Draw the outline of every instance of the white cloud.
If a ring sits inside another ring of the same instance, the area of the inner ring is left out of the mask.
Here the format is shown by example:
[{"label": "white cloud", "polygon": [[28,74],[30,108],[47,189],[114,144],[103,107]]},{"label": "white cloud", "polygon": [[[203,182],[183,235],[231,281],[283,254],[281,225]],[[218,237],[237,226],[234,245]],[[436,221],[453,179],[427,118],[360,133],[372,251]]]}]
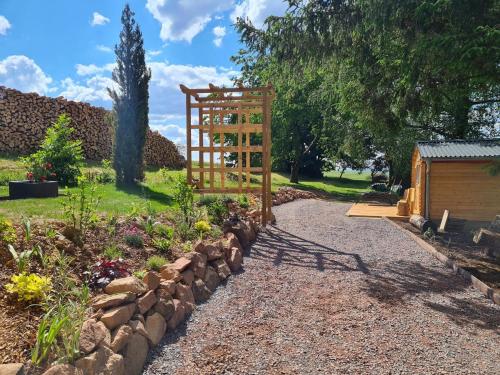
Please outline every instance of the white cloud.
[{"label": "white cloud", "polygon": [[9,28],[11,28],[11,24],[10,23],[6,17],[2,15],[0,15],[0,35],[6,35]]},{"label": "white cloud", "polygon": [[35,63],[35,61],[23,55],[12,55],[0,61],[0,85],[17,89],[23,92],[36,92],[40,94],[45,94],[53,90],[49,87],[52,81],[50,77],[44,73],[42,69]]},{"label": "white cloud", "polygon": [[114,69],[115,65],[115,63],[110,63],[103,66],[97,66],[94,64],[85,65],[81,64],[77,64],[76,67],[76,71],[79,76],[83,76],[94,75],[99,73],[110,72]]},{"label": "white cloud", "polygon": [[262,27],[266,18],[272,15],[277,16],[282,16],[288,8],[287,2],[282,0],[243,0],[235,6],[230,18],[235,22],[239,18],[247,18],[258,28]]},{"label": "white cloud", "polygon": [[100,105],[104,102],[110,102],[111,100],[107,91],[107,87],[114,87],[114,83],[111,78],[101,76],[94,76],[86,80],[84,84],[77,82],[70,78],[67,78],[60,82],[63,90],[59,95],[68,99],[77,101],[88,102],[96,102]]},{"label": "white cloud", "polygon": [[217,26],[213,28],[213,33],[215,37],[213,41],[216,46],[219,47],[222,45],[222,41],[223,39],[226,34],[226,29],[225,27]]},{"label": "white cloud", "polygon": [[152,57],[160,55],[163,52],[160,50],[148,50],[147,53],[147,55],[152,56]]},{"label": "white cloud", "polygon": [[100,25],[104,25],[110,22],[110,19],[97,12],[94,12],[93,14],[93,18],[91,22],[91,25],[94,26]]},{"label": "white cloud", "polygon": [[180,41],[184,40],[190,43],[195,36],[202,31],[211,20],[213,15],[230,9],[233,5],[233,0],[211,0],[197,1],[175,0],[147,0],[146,6],[155,19],[161,23],[161,29],[160,36],[163,41]]},{"label": "white cloud", "polygon": [[98,45],[97,44],[96,49],[102,52],[110,53],[114,51],[113,50],[111,47],[109,47],[102,45]]}]

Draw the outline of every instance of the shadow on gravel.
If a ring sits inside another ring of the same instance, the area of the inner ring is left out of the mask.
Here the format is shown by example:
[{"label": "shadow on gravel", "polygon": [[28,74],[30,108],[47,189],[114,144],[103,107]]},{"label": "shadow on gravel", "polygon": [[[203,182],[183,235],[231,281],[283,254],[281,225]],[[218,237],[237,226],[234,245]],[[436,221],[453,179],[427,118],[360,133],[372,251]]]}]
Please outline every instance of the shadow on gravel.
[{"label": "shadow on gravel", "polygon": [[424,267],[419,262],[405,261],[397,261],[383,268],[380,273],[372,273],[371,277],[366,280],[366,286],[365,291],[370,297],[375,298],[381,302],[389,304],[396,304],[403,303],[407,297],[425,293],[442,293],[458,291],[466,287],[465,281],[450,278],[450,274],[445,270],[441,270]]},{"label": "shadow on gravel", "polygon": [[[267,232],[263,232],[259,237],[258,241],[251,246],[249,252],[253,258],[262,258],[273,259],[274,265],[278,266],[284,264],[300,267],[315,268],[320,271],[331,270],[358,272],[366,274],[370,273],[366,265],[358,254],[343,252],[302,238],[283,230],[273,226],[268,228]],[[346,259],[343,262],[338,259]]]}]

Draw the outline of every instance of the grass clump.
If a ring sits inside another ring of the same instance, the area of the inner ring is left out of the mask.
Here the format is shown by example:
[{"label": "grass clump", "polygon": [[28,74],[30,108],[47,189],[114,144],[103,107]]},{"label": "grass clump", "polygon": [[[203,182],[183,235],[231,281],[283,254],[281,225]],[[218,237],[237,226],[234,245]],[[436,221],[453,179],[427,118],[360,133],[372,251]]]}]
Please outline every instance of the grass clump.
[{"label": "grass clump", "polygon": [[118,248],[116,244],[111,244],[104,249],[103,255],[106,259],[113,260],[123,258],[123,254],[122,249]]},{"label": "grass clump", "polygon": [[167,259],[161,256],[156,255],[151,257],[147,260],[146,265],[147,269],[155,271],[160,271],[161,267],[168,263]]}]

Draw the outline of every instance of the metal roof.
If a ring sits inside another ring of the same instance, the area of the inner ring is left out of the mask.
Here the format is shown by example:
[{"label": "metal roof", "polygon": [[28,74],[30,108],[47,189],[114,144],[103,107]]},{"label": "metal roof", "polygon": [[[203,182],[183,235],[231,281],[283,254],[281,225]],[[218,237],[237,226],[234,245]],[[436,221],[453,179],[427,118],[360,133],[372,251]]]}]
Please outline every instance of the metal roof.
[{"label": "metal roof", "polygon": [[417,142],[417,147],[422,158],[435,159],[483,159],[500,158],[500,138],[494,139],[471,141],[457,140]]}]

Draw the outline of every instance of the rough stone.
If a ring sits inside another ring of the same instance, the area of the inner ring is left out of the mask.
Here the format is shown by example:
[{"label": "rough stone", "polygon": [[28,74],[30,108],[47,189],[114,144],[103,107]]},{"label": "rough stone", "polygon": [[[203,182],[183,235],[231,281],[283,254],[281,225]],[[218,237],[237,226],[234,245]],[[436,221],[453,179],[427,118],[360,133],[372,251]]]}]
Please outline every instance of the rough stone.
[{"label": "rough stone", "polygon": [[0,364],[0,375],[23,375],[25,374],[24,367],[23,363],[10,363],[8,364]]},{"label": "rough stone", "polygon": [[173,300],[175,311],[173,315],[170,320],[169,320],[167,325],[169,329],[173,330],[174,329],[184,320],[186,313],[184,305],[180,300],[176,299]]},{"label": "rough stone", "polygon": [[133,293],[127,292],[129,293],[120,293],[108,295],[109,294],[104,294],[97,296],[94,300],[92,304],[93,309],[96,311],[100,309],[107,309],[113,307],[119,306],[126,303],[135,301],[136,295]]},{"label": "rough stone", "polygon": [[241,267],[243,260],[243,256],[242,251],[238,248],[233,246],[230,250],[229,256],[227,259],[227,263],[232,272],[237,272]]},{"label": "rough stone", "polygon": [[104,289],[107,294],[111,294],[129,292],[139,295],[144,294],[148,290],[146,285],[140,280],[134,276],[130,276],[128,277],[116,279],[112,281]]},{"label": "rough stone", "polygon": [[213,244],[207,244],[202,247],[200,247],[198,252],[207,256],[207,260],[209,261],[221,258],[223,256],[222,251],[222,244],[218,242],[217,242]]},{"label": "rough stone", "polygon": [[193,271],[195,276],[201,278],[203,278],[205,274],[206,270],[207,262],[207,257],[205,254],[198,252],[194,251],[186,255],[191,261],[190,269]]},{"label": "rough stone", "polygon": [[198,278],[196,278],[193,283],[192,286],[192,290],[195,301],[198,304],[204,302],[210,298],[211,292],[207,287],[202,279]]},{"label": "rough stone", "polygon": [[128,324],[129,324],[132,329],[134,333],[138,333],[149,339],[149,336],[147,330],[146,330],[144,322],[140,320],[130,320]]},{"label": "rough stone", "polygon": [[108,330],[102,322],[98,322],[94,319],[90,319],[85,321],[82,325],[80,333],[79,342],[79,350],[85,354],[92,352],[103,340],[104,340],[111,335]]},{"label": "rough stone", "polygon": [[156,295],[154,290],[149,290],[144,296],[140,297],[137,301],[137,305],[141,314],[145,314],[157,301]]},{"label": "rough stone", "polygon": [[173,295],[175,293],[175,289],[176,283],[174,280],[162,280],[160,283],[159,289],[167,291],[170,295]]},{"label": "rough stone", "polygon": [[182,277],[179,271],[173,268],[171,264],[168,265],[164,266],[161,270],[161,277],[165,280],[171,280],[175,282],[181,281]]},{"label": "rough stone", "polygon": [[249,232],[250,230],[247,224],[240,220],[234,221],[230,220],[226,220],[223,225],[223,233],[234,233],[238,239],[238,240],[243,248],[247,247],[249,243]]},{"label": "rough stone", "polygon": [[175,310],[173,302],[172,297],[167,291],[162,289],[158,289],[156,293],[158,301],[154,306],[151,311],[160,313],[167,321],[171,318]]},{"label": "rough stone", "polygon": [[193,311],[195,306],[195,301],[192,290],[189,286],[178,283],[176,287],[176,298],[178,299],[184,304],[186,312],[189,313]]},{"label": "rough stone", "polygon": [[225,279],[231,275],[231,271],[228,265],[224,259],[219,259],[212,262],[212,265],[217,273],[220,279],[224,280]]},{"label": "rough stone", "polygon": [[204,279],[203,279],[205,283],[207,288],[212,292],[214,292],[218,286],[220,282],[220,278],[219,278],[218,274],[212,266],[207,266],[206,273]]},{"label": "rough stone", "polygon": [[234,233],[230,232],[229,232],[225,234],[226,239],[224,248],[228,250],[232,249],[231,248],[235,247],[239,248],[243,253],[243,249],[238,239]]},{"label": "rough stone", "polygon": [[125,375],[124,359],[121,355],[114,353],[111,349],[104,347],[99,347],[95,352],[85,357],[78,359],[75,363],[75,367],[83,372],[84,375],[90,374],[117,375]]},{"label": "rough stone", "polygon": [[125,367],[127,371],[127,375],[141,375],[143,367],[146,360],[149,348],[147,339],[143,336],[137,333],[135,333],[131,338],[125,348],[123,352]]},{"label": "rough stone", "polygon": [[[42,374],[45,375],[85,375],[81,370],[71,365],[67,364],[61,364],[50,367],[47,371],[46,371]],[[2,372],[2,369],[0,364],[0,374],[3,375],[9,375],[11,374],[7,373]],[[12,375],[16,374],[20,375],[24,373],[12,373]]]},{"label": "rough stone", "polygon": [[161,340],[165,333],[167,328],[167,324],[163,316],[159,313],[155,313],[147,317],[146,322],[146,330],[153,346],[156,346]]},{"label": "rough stone", "polygon": [[136,307],[136,303],[129,303],[129,304],[113,308],[105,312],[101,318],[101,321],[105,324],[108,329],[113,329],[120,325],[128,322],[133,315],[135,311]]},{"label": "rough stone", "polygon": [[182,278],[182,282],[187,285],[190,286],[194,280],[194,273],[191,269],[187,269],[181,273]]},{"label": "rough stone", "polygon": [[115,329],[115,330],[112,335],[111,348],[114,352],[118,352],[122,350],[128,342],[130,338],[131,338],[133,334],[133,330],[129,325],[125,324],[124,324]]},{"label": "rough stone", "polygon": [[143,281],[144,281],[147,286],[149,290],[154,290],[158,288],[160,284],[161,279],[158,273],[154,271],[149,271],[144,277]]},{"label": "rough stone", "polygon": [[182,272],[191,264],[191,260],[185,257],[180,257],[182,258],[178,258],[175,262],[171,264],[171,268],[175,269],[176,270],[180,273]]}]

